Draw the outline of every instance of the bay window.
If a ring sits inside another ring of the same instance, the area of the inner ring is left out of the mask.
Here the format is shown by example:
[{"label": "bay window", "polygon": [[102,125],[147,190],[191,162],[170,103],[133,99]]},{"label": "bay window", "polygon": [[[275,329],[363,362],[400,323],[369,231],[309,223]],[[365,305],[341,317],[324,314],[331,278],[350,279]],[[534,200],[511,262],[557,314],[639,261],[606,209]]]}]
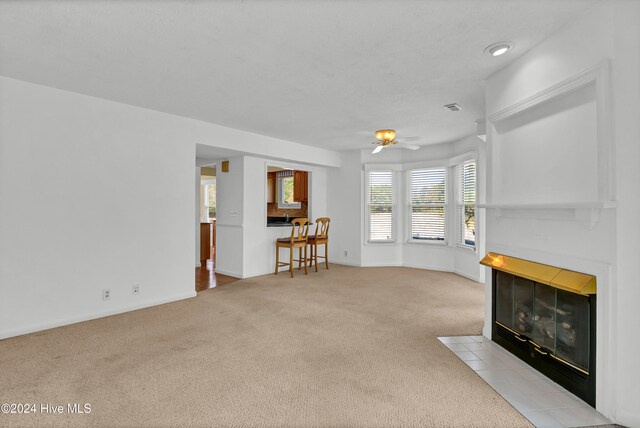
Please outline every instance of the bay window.
[{"label": "bay window", "polygon": [[430,168],[428,169],[418,169],[409,171],[408,176],[409,200],[409,236],[410,240],[438,242],[445,242],[446,236],[446,205],[447,201],[446,168]]},{"label": "bay window", "polygon": [[394,241],[394,193],[394,175],[393,171],[385,170],[370,170],[367,174],[367,206],[368,242],[390,242]]},{"label": "bay window", "polygon": [[476,161],[470,160],[456,166],[457,183],[456,208],[457,238],[458,245],[475,249],[476,243]]}]

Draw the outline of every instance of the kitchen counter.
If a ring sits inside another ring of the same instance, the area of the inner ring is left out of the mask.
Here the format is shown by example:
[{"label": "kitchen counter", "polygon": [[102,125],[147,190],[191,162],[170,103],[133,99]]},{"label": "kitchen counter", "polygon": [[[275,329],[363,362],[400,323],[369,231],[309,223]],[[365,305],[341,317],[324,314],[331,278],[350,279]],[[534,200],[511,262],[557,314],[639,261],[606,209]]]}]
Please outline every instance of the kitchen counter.
[{"label": "kitchen counter", "polygon": [[[277,222],[279,223],[267,223],[267,227],[290,227],[292,226],[291,223],[281,223]],[[309,224],[310,226],[314,224],[315,223],[310,222]]]},{"label": "kitchen counter", "polygon": [[[291,227],[291,221],[295,218],[293,217],[288,217],[288,219],[285,217],[276,217],[268,216],[267,219],[267,227]],[[312,225],[311,221],[309,224]]]}]

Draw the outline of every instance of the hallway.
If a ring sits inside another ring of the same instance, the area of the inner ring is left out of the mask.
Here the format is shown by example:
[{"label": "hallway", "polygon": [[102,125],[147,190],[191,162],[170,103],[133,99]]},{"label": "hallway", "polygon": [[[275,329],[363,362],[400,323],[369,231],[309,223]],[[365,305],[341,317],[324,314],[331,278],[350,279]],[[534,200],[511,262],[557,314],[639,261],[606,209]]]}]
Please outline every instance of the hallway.
[{"label": "hallway", "polygon": [[195,283],[196,292],[200,292],[205,290],[214,288],[218,286],[228,284],[237,281],[238,279],[233,277],[215,273],[215,261],[209,258],[206,262],[206,266],[196,267]]}]

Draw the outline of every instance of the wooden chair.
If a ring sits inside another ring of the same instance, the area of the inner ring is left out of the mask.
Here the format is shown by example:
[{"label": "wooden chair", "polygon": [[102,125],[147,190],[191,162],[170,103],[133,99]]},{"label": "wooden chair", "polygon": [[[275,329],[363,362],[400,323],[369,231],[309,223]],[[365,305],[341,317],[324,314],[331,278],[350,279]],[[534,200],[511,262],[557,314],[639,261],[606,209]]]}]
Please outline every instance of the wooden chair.
[{"label": "wooden chair", "polygon": [[[330,218],[326,217],[322,217],[317,219],[316,220],[316,230],[314,235],[308,237],[307,242],[310,247],[310,267],[315,261],[315,271],[318,272],[318,258],[325,258],[325,265],[326,269],[329,269],[328,258],[328,235],[330,222]],[[318,245],[324,245],[325,249],[324,256],[318,256]]]},{"label": "wooden chair", "polygon": [[[309,223],[308,218],[296,218],[291,221],[293,227],[292,228],[291,236],[288,238],[280,238],[276,240],[276,255],[275,274],[277,275],[280,266],[289,266],[289,271],[292,278],[294,277],[293,266],[294,259],[293,254],[295,249],[298,248],[299,252],[298,269],[301,269],[303,264],[304,266],[305,276],[307,273],[307,242]],[[279,261],[280,248],[289,248],[290,252],[289,257],[289,263]],[[302,253],[304,249],[304,259]]]}]

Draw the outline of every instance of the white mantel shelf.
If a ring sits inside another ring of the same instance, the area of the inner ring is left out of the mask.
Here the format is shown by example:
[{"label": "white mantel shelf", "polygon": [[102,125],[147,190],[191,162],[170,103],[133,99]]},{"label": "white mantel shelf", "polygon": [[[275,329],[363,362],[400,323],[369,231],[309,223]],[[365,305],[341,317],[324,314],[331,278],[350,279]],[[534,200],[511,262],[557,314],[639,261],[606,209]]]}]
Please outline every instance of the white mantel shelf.
[{"label": "white mantel shelf", "polygon": [[576,209],[608,209],[617,207],[617,201],[590,201],[588,202],[570,202],[548,203],[498,203],[478,204],[477,208],[496,209],[519,209],[517,210],[526,209]]},{"label": "white mantel shelf", "polygon": [[[560,214],[552,214],[569,210],[573,210],[573,219],[581,223],[589,229],[593,229],[597,224],[599,220],[601,210],[616,208],[618,202],[614,201],[588,201],[586,202],[565,202],[543,203],[498,203],[478,204],[476,207],[493,210],[499,218],[503,215],[502,211],[510,212],[518,217],[517,213],[527,213],[540,212],[551,213],[552,218],[556,216],[560,219]],[[550,218],[546,215],[545,218]]]}]

